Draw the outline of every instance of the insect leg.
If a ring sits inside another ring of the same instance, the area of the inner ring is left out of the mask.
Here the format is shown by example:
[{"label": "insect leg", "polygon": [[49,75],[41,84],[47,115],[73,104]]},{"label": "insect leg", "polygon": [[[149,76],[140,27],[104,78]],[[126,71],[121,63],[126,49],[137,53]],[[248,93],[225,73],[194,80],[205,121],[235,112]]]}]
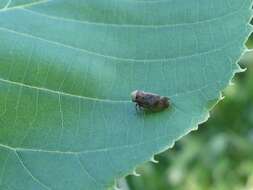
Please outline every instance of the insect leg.
[{"label": "insect leg", "polygon": [[138,104],[136,102],[135,107],[136,111],[140,111],[138,110],[140,109]]}]

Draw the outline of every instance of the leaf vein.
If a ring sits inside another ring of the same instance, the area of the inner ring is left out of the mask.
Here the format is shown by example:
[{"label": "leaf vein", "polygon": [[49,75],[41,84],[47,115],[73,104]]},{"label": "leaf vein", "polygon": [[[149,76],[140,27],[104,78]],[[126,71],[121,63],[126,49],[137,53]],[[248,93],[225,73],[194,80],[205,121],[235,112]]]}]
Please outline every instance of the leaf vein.
[{"label": "leaf vein", "polygon": [[87,169],[86,170],[83,164],[80,159],[79,155],[76,155],[79,166],[80,164],[81,170],[82,170],[84,174],[88,175],[89,177],[90,178],[94,181],[96,185],[101,186],[103,186],[96,180],[98,179],[96,179],[89,173]]},{"label": "leaf vein", "polygon": [[54,41],[40,37],[32,35],[33,34],[24,33],[7,28],[3,27],[0,27],[0,30],[9,32],[14,34],[23,36],[29,38],[31,38],[49,43],[50,44],[54,44],[54,45],[63,47],[77,51],[78,51],[92,55],[98,56],[114,60],[124,61],[143,62],[153,62],[155,63],[159,61],[163,61],[176,60],[189,58],[191,57],[203,55],[218,51],[229,45],[230,45],[235,42],[234,41],[230,41],[223,46],[211,49],[206,51],[193,53],[192,54],[179,56],[167,58],[149,59],[139,59],[127,58],[119,57],[108,55],[106,55],[95,52],[70,45],[66,44],[56,41]]},{"label": "leaf vein", "polygon": [[23,11],[29,12],[36,15],[45,17],[51,19],[55,20],[62,21],[77,23],[91,25],[102,25],[114,27],[141,28],[162,28],[166,27],[185,26],[192,25],[205,24],[210,22],[217,21],[223,18],[229,17],[234,15],[241,11],[244,6],[244,4],[242,4],[239,8],[232,11],[223,15],[217,16],[216,17],[203,20],[200,20],[193,22],[178,23],[170,24],[151,25],[147,25],[141,24],[140,25],[134,24],[118,24],[112,23],[94,22],[86,20],[80,20],[62,17],[50,15],[36,11],[30,9],[22,8]]},{"label": "leaf vein", "polygon": [[15,154],[18,160],[24,169],[32,179],[33,180],[45,189],[49,190],[53,190],[51,188],[46,185],[37,178],[32,174],[31,170],[28,170],[30,169],[26,166],[21,157],[17,151],[15,151]]},{"label": "leaf vein", "polygon": [[17,86],[24,87],[31,89],[40,90],[38,91],[46,92],[58,95],[61,94],[59,95],[67,96],[75,98],[88,100],[97,101],[97,102],[99,101],[112,103],[117,102],[123,102],[121,103],[131,102],[128,100],[118,100],[102,99],[89,97],[77,95],[64,92],[60,91],[53,90],[46,88],[34,86],[22,83],[23,82],[17,82],[1,78],[0,77],[0,82],[9,84]]},{"label": "leaf vein", "polygon": [[43,0],[35,2],[24,4],[11,7],[9,6],[12,0],[9,0],[3,9],[0,9],[0,12],[4,12],[15,9],[26,8],[31,7],[36,5],[48,3],[49,2],[54,0]]}]

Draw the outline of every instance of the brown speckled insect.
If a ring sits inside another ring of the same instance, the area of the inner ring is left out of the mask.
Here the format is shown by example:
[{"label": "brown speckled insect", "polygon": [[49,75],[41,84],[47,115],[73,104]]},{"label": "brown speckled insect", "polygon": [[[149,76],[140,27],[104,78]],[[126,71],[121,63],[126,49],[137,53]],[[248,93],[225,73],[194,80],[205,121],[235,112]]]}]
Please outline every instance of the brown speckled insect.
[{"label": "brown speckled insect", "polygon": [[146,92],[138,90],[136,90],[131,93],[131,95],[132,101],[136,103],[136,108],[143,108],[144,110],[155,111],[153,112],[161,111],[169,107],[170,103],[169,102],[169,98],[164,96],[159,96],[161,95]]}]

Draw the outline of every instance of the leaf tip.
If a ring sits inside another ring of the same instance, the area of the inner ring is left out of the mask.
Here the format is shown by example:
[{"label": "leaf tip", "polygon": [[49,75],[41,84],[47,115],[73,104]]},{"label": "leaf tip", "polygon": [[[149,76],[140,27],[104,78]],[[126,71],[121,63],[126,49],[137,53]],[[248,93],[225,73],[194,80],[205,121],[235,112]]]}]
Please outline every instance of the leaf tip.
[{"label": "leaf tip", "polygon": [[138,173],[137,173],[136,169],[134,169],[132,175],[137,176],[135,177],[140,177],[142,175]]},{"label": "leaf tip", "polygon": [[155,156],[151,156],[153,157],[150,159],[151,162],[156,164],[160,162],[159,161],[155,159]]}]

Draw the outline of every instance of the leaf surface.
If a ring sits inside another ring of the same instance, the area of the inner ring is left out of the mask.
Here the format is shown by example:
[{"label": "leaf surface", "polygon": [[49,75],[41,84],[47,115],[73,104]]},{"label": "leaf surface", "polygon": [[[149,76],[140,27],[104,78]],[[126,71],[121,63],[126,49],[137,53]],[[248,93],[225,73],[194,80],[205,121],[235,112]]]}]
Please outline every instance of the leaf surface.
[{"label": "leaf surface", "polygon": [[[121,0],[87,0],[83,1],[73,0],[1,0],[0,5],[0,185],[1,189],[16,190],[101,190],[112,186],[115,179],[132,171],[138,164],[151,159],[153,155],[168,148],[179,138],[196,128],[198,124],[206,120],[210,109],[220,97],[220,91],[226,87],[235,72],[239,71],[239,67],[235,64],[244,50],[243,44],[250,31],[248,23],[251,16],[250,6],[252,0],[176,0]],[[130,93],[137,89],[160,94],[171,98],[171,107],[167,111],[152,114],[136,112],[134,104],[130,100]]]}]

